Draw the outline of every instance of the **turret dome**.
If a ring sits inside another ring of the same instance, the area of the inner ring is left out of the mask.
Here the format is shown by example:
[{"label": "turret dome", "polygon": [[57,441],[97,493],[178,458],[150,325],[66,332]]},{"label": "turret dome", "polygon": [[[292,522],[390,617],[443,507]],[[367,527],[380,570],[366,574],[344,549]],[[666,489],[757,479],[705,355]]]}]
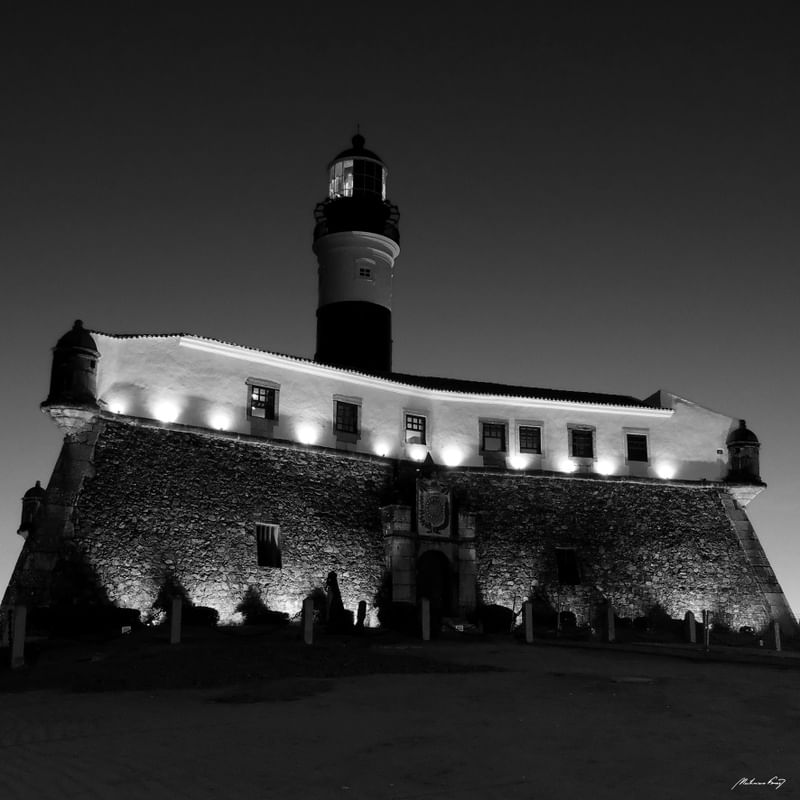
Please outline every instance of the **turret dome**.
[{"label": "turret dome", "polygon": [[728,446],[735,445],[759,445],[760,443],[755,433],[747,428],[745,420],[739,420],[739,427],[731,431],[727,438],[726,443]]},{"label": "turret dome", "polygon": [[88,406],[96,409],[97,362],[101,355],[93,336],[84,328],[81,320],[76,320],[71,330],[61,337],[54,348],[49,395],[42,406],[46,408],[52,406]]},{"label": "turret dome", "polygon": [[352,138],[352,147],[342,151],[330,162],[329,167],[339,160],[353,158],[370,159],[379,162],[385,166],[384,160],[374,152],[365,148],[365,137],[357,132]]},{"label": "turret dome", "polygon": [[88,331],[83,327],[83,323],[80,319],[74,321],[73,328],[61,337],[57,342],[56,349],[79,349],[86,350],[98,353],[96,342]]},{"label": "turret dome", "polygon": [[34,487],[27,490],[23,496],[23,499],[36,498],[42,499],[46,495],[46,491],[41,485],[40,481],[37,480]]}]

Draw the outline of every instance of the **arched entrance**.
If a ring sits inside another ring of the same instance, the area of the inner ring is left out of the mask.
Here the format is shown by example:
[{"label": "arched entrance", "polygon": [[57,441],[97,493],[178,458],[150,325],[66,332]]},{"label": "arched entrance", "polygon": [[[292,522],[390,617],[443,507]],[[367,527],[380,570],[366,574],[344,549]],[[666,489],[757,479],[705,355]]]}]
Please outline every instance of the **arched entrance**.
[{"label": "arched entrance", "polygon": [[418,558],[416,580],[418,604],[423,597],[427,597],[430,603],[432,630],[437,630],[440,626],[442,617],[452,616],[455,608],[454,597],[454,583],[450,561],[443,553],[437,550],[428,550]]}]

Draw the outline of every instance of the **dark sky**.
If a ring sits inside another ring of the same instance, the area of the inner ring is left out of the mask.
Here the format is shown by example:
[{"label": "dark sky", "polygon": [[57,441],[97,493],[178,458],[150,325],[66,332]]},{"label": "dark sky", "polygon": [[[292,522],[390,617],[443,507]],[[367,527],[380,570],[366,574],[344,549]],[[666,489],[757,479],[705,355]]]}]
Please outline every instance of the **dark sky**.
[{"label": "dark sky", "polygon": [[665,388],[723,413],[745,418],[762,440],[762,475],[771,486],[749,510],[795,610],[800,609],[800,552],[795,521],[800,515],[797,343],[800,87],[796,3],[677,2],[491,3],[482,14],[464,3],[36,2],[10,0],[0,10],[2,301],[7,343],[3,353],[0,573],[16,547],[20,495],[37,479],[46,482],[57,457],[59,434],[37,409],[47,390],[50,349],[75,318],[107,332],[188,332],[297,355],[313,356],[317,279],[311,245],[314,206],[326,193],[326,165],[360,125],[368,144],[389,163],[389,197],[401,207],[401,252],[395,275],[394,366],[398,371],[638,395]]}]

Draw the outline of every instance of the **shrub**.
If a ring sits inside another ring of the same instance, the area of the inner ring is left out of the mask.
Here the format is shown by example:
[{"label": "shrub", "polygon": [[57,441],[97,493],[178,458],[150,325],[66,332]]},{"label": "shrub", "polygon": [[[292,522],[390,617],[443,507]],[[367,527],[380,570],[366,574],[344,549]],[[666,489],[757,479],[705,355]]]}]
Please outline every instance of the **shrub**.
[{"label": "shrub", "polygon": [[172,573],[168,573],[164,578],[156,598],[153,604],[153,608],[164,612],[167,614],[171,613],[172,601],[176,597],[181,599],[184,607],[192,605],[187,593],[183,586]]},{"label": "shrub", "polygon": [[385,628],[409,635],[416,636],[420,635],[420,623],[417,609],[415,605],[407,602],[384,602],[378,609],[378,619],[381,626]]},{"label": "shrub", "polygon": [[479,622],[482,626],[485,633],[507,633],[511,631],[515,618],[514,612],[510,609],[500,605],[492,604],[479,608],[477,616]]},{"label": "shrub", "polygon": [[84,603],[66,606],[43,607],[32,609],[28,619],[29,628],[55,635],[68,637],[89,634],[107,636],[119,635],[122,627],[141,628],[140,612],[136,609],[122,608],[107,604],[97,605]]},{"label": "shrub", "polygon": [[245,625],[284,625],[289,623],[289,614],[270,610],[263,601],[257,588],[251,585],[245,593],[244,597],[236,607],[236,611],[241,613]]},{"label": "shrub", "polygon": [[648,623],[648,627],[652,630],[665,632],[671,630],[673,621],[671,617],[661,605],[657,603],[650,608],[646,614],[646,618]]},{"label": "shrub", "polygon": [[354,613],[350,610],[342,608],[332,613],[326,624],[327,631],[334,633],[345,633],[351,631],[354,625]]},{"label": "shrub", "polygon": [[217,610],[209,607],[189,605],[184,605],[182,612],[182,625],[189,626],[215,627],[219,619],[219,614]]},{"label": "shrub", "polygon": [[532,618],[535,626],[551,628],[555,628],[557,621],[557,613],[543,591],[537,589],[530,595],[529,599],[532,604]]},{"label": "shrub", "polygon": [[561,630],[568,631],[577,631],[577,619],[575,614],[570,611],[562,611],[559,615]]}]

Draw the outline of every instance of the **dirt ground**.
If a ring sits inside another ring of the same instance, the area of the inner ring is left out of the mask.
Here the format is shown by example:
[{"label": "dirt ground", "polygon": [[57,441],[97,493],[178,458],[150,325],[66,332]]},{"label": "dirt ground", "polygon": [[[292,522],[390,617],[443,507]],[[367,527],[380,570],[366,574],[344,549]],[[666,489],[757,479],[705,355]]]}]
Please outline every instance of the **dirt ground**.
[{"label": "dirt ground", "polygon": [[571,647],[542,643],[529,646],[504,638],[424,643],[390,637],[362,640],[330,638],[308,648],[286,636],[253,635],[228,638],[195,636],[172,648],[164,640],[126,637],[109,645],[85,643],[40,649],[36,660],[19,672],[0,671],[0,799],[42,799],[275,798],[279,800],[350,800],[596,798],[800,797],[800,660],[754,664],[697,661],[600,647]]}]

